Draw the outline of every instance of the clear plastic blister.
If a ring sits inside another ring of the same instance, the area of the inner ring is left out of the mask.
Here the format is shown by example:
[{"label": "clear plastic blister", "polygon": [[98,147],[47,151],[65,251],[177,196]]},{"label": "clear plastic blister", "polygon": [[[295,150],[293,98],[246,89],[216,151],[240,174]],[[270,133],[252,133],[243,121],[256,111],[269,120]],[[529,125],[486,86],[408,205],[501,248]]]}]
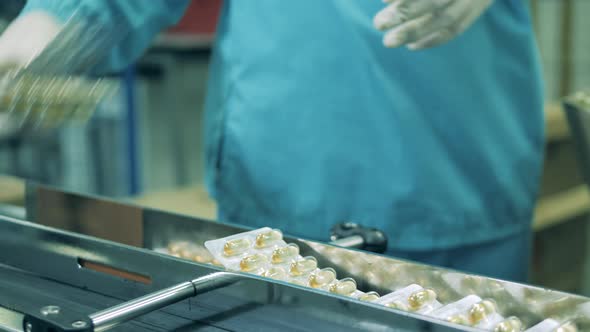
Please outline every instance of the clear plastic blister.
[{"label": "clear plastic blister", "polygon": [[470,324],[467,315],[469,310],[473,305],[482,301],[481,297],[474,295],[470,295],[460,300],[453,303],[451,303],[440,308],[430,313],[429,315],[439,319],[451,322],[457,324],[466,325]]},{"label": "clear plastic blister", "polygon": [[463,325],[470,326],[486,330],[499,329],[498,331],[505,331],[502,329],[512,327],[517,323],[512,320],[507,320],[499,314],[495,302],[487,299],[483,300],[478,296],[474,295],[470,295],[458,301],[447,305],[430,313],[431,316],[453,323]]},{"label": "clear plastic blister", "polygon": [[351,278],[338,279],[335,269],[328,267],[319,267],[316,257],[310,256],[304,257],[300,255],[299,248],[296,244],[288,244],[283,240],[281,231],[266,227],[248,232],[233,235],[228,237],[205,242],[205,246],[216,260],[229,270],[250,273],[273,279],[287,282],[302,286],[326,291],[334,294],[351,297],[367,301],[374,301],[379,296],[374,292],[366,293],[359,291],[355,280]]},{"label": "clear plastic blister", "polygon": [[494,329],[494,332],[520,332],[522,331],[524,326],[520,319],[516,317],[510,317],[496,325]]},{"label": "clear plastic blister", "polygon": [[428,289],[416,284],[414,284],[383,296],[375,302],[388,307],[404,311],[409,311],[423,314],[427,314],[441,307],[442,305],[437,299],[437,295],[432,289]]},{"label": "clear plastic blister", "polygon": [[567,322],[563,323],[555,319],[546,319],[534,326],[526,330],[525,332],[576,332],[578,331],[577,327],[573,322]]},{"label": "clear plastic blister", "polygon": [[329,287],[329,291],[332,293],[345,296],[356,297],[360,295],[360,291],[357,290],[357,285],[355,280],[351,278],[345,278],[343,279],[334,281]]},{"label": "clear plastic blister", "polygon": [[376,292],[372,291],[366,293],[362,292],[359,291],[359,292],[355,298],[361,301],[366,302],[376,302],[380,299],[380,295]]},{"label": "clear plastic blister", "polygon": [[[225,238],[213,240],[205,242],[205,246],[217,261],[229,270],[245,272],[259,275],[268,274],[273,276],[282,280],[281,271],[288,269],[288,265],[301,259],[298,248],[295,244],[288,244],[282,239],[282,232],[266,227],[259,229],[230,236]],[[270,268],[274,268],[272,272],[266,273]]]},{"label": "clear plastic blister", "polygon": [[174,241],[169,243],[167,247],[165,248],[156,249],[156,251],[168,254],[177,257],[205,264],[211,264],[215,265],[220,266],[220,263],[214,259],[214,258],[207,250],[203,248],[186,241]]},{"label": "clear plastic blister", "polygon": [[488,330],[493,328],[500,323],[506,319],[498,312],[496,303],[491,300],[487,299],[479,302],[471,306],[468,312],[469,324],[475,327]]}]

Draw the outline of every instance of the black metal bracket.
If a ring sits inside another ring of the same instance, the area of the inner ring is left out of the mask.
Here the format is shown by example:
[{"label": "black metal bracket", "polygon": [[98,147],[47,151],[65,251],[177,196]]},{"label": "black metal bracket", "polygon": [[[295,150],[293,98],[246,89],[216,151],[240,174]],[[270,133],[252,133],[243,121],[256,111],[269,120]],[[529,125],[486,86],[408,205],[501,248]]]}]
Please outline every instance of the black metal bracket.
[{"label": "black metal bracket", "polygon": [[89,332],[94,330],[93,328],[92,321],[87,317],[65,321],[65,319],[58,314],[54,315],[56,317],[49,317],[50,315],[45,316],[41,315],[34,315],[26,314],[23,320],[23,331],[28,332]]},{"label": "black metal bracket", "polygon": [[358,236],[362,238],[362,242],[358,248],[364,250],[379,253],[384,253],[387,249],[388,239],[384,232],[380,231],[379,229],[366,227],[352,222],[347,222],[334,225],[331,230],[331,240],[335,241]]}]

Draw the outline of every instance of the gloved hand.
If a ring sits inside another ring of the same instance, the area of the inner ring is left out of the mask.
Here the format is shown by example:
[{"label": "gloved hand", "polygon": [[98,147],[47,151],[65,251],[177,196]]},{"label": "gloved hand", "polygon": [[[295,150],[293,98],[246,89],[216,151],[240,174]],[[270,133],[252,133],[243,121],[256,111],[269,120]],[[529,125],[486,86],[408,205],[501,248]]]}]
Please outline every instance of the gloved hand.
[{"label": "gloved hand", "polygon": [[384,46],[393,48],[405,45],[412,50],[418,50],[437,46],[448,42],[462,33],[492,4],[494,0],[384,0],[388,5],[374,17],[374,24],[377,29],[386,32],[383,38]]},{"label": "gloved hand", "polygon": [[23,67],[29,64],[38,55],[43,51],[48,44],[52,41],[62,28],[62,24],[53,16],[45,12],[37,11],[19,17],[11,23],[0,37],[0,68],[13,67]]}]

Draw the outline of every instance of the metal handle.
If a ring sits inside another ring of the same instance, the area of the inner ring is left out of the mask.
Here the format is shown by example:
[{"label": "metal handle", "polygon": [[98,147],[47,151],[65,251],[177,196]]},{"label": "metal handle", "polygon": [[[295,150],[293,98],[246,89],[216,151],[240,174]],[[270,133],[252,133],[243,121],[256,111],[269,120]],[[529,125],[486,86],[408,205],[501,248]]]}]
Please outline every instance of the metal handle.
[{"label": "metal handle", "polygon": [[[138,317],[181,301],[213,290],[225,287],[238,281],[244,277],[237,274],[226,272],[216,272],[196,279],[178,284],[173,286],[118,305],[75,320],[70,315],[68,319],[60,312],[59,307],[46,307],[41,310],[41,315],[26,315],[23,321],[23,329],[27,332],[51,332],[66,331],[70,332],[105,331]],[[66,324],[66,321],[72,322]]]},{"label": "metal handle", "polygon": [[331,230],[331,244],[348,248],[355,248],[378,253],[384,253],[387,248],[387,236],[381,231],[375,228],[369,228],[355,223],[347,222],[334,225]]},{"label": "metal handle", "polygon": [[186,282],[165,289],[121,304],[95,313],[89,316],[96,332],[107,330],[128,321],[148,313],[200,294],[227,286],[236,282],[240,279],[240,275],[224,272],[220,272],[211,274]]}]

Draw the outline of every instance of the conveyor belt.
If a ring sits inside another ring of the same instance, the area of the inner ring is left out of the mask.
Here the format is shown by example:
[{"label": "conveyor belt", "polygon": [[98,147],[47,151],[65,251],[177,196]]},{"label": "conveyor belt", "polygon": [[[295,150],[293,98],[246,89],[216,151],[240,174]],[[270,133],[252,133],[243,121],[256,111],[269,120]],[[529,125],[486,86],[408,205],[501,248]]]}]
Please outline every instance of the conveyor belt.
[{"label": "conveyor belt", "polygon": [[[91,313],[174,284],[182,280],[213,272],[214,268],[169,257],[148,250],[129,247],[0,217],[0,262],[6,263],[0,269],[0,306],[29,314],[38,314],[42,308],[48,305],[63,306],[61,324]],[[244,280],[234,285],[184,301],[139,318],[120,327],[119,331],[203,331],[375,331],[406,331],[429,330],[435,327],[437,331],[450,331],[457,330],[444,323],[407,313],[397,312],[381,307],[368,305],[336,296],[332,296],[258,278],[244,276]],[[147,285],[81,268],[78,259],[89,255],[95,260],[118,266],[119,262],[125,262],[124,270],[138,272],[151,277],[152,284]],[[7,254],[18,252],[18,256]]]},{"label": "conveyor belt", "polygon": [[[139,318],[127,324],[113,329],[113,331],[126,331],[130,332],[143,331],[265,331],[342,331],[343,327],[339,324],[334,324],[300,312],[290,310],[289,305],[261,305],[253,302],[249,303],[237,298],[225,297],[220,298],[218,294],[209,295],[205,294],[197,300],[191,299],[175,305],[190,308],[189,310],[179,310],[175,312],[174,307],[170,307],[165,311],[157,311]],[[8,309],[28,307],[38,309],[39,304],[56,305],[60,307],[62,312],[83,314],[87,315],[122,302],[122,300],[67,285],[6,267],[0,267],[0,293],[4,297],[10,298],[13,305]],[[294,326],[293,321],[285,316],[297,315],[298,321]],[[358,329],[348,328],[352,331]]]},{"label": "conveyor belt", "polygon": [[[194,285],[194,281],[213,274],[220,275],[221,268],[171,256],[154,250],[166,248],[175,241],[188,241],[199,248],[206,241],[246,231],[242,227],[186,217],[34,186],[28,189],[27,216],[37,223],[33,223],[0,216],[0,263],[5,266],[0,272],[0,291],[10,295],[0,297],[0,305],[26,313],[35,324],[47,320],[63,327],[76,317],[97,324],[90,314],[124,302],[158,294],[174,285]],[[364,302],[349,297],[252,275],[232,274],[238,281],[211,289],[209,293],[192,292],[190,286],[175,301],[198,295],[152,313],[135,319],[126,326],[139,330],[174,330],[181,331],[204,330],[274,331],[278,330],[311,331],[324,330],[347,331],[450,331],[454,330],[475,331],[474,328],[448,323],[443,318],[392,309],[382,304]],[[382,295],[415,284],[435,291],[442,305],[450,304],[471,294],[496,301],[501,317],[517,316],[528,328],[548,317],[554,317],[563,322],[573,320],[582,331],[590,326],[590,314],[584,311],[590,304],[590,298],[448,270],[355,250],[346,249],[323,243],[284,236],[285,241],[298,244],[302,256],[315,256],[320,266],[334,268],[340,277],[353,277],[361,291],[375,290]],[[63,311],[67,318],[38,317],[40,309],[57,301],[72,310]]]}]

